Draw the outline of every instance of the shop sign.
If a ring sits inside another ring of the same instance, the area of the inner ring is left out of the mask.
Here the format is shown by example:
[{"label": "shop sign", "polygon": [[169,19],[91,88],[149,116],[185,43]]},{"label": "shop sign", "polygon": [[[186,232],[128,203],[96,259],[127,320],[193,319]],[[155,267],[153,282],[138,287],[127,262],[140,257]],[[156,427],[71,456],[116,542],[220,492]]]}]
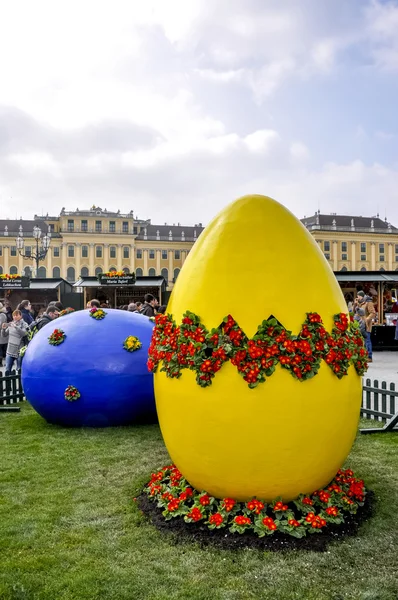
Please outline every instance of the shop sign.
[{"label": "shop sign", "polygon": [[25,276],[19,276],[10,278],[4,277],[0,277],[0,288],[7,289],[27,288],[30,287],[30,278]]},{"label": "shop sign", "polygon": [[134,285],[135,281],[135,274],[126,274],[114,276],[110,276],[106,274],[100,274],[98,277],[99,283],[100,285],[123,286],[130,286]]}]

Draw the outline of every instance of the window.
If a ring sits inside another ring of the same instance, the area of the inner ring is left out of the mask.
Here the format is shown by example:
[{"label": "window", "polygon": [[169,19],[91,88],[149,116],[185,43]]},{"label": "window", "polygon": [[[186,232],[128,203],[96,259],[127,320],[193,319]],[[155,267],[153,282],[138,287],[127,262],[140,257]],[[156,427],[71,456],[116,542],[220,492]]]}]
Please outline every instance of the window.
[{"label": "window", "polygon": [[141,277],[143,276],[143,272],[142,268],[137,268],[136,271],[136,277]]},{"label": "window", "polygon": [[82,267],[81,270],[81,277],[88,277],[89,275],[89,271],[87,267]]},{"label": "window", "polygon": [[345,253],[347,252],[347,242],[342,242],[341,245],[341,251]]},{"label": "window", "polygon": [[75,282],[75,268],[71,266],[72,267],[68,267],[67,272],[67,281],[71,282]]},{"label": "window", "polygon": [[347,254],[342,254],[342,259],[343,261],[347,260]]},{"label": "window", "polygon": [[102,258],[102,246],[96,246],[96,258]]},{"label": "window", "polygon": [[81,252],[82,258],[88,258],[88,247],[87,245],[83,245],[81,248]]},{"label": "window", "polygon": [[49,226],[48,224],[48,229],[50,232],[54,232],[55,231],[54,224],[50,224]]},{"label": "window", "polygon": [[343,272],[347,271],[347,269],[344,265],[341,269],[341,272]]},{"label": "window", "polygon": [[128,222],[123,222],[122,225],[122,232],[124,233],[128,233],[129,229],[128,224],[129,226]]},{"label": "window", "polygon": [[362,272],[365,272],[367,270],[366,267],[363,266],[361,269]]},{"label": "window", "polygon": [[39,267],[37,273],[37,277],[42,278],[46,278],[46,268],[44,266],[40,266],[42,267]]},{"label": "window", "polygon": [[15,266],[11,266],[9,273],[12,274],[17,274],[18,272],[17,267]]},{"label": "window", "polygon": [[110,246],[110,251],[109,249],[110,254],[110,258],[116,258],[116,247],[114,246]]},{"label": "window", "polygon": [[11,256],[17,256],[17,250],[16,246],[11,246],[10,253]]},{"label": "window", "polygon": [[24,275],[27,277],[32,277],[32,271],[30,267],[28,266],[27,265],[24,269]]},{"label": "window", "polygon": [[398,244],[395,244],[395,254],[397,254],[398,256]]},{"label": "window", "polygon": [[31,246],[26,246],[25,245],[24,252],[26,256],[27,257],[31,257]]},{"label": "window", "polygon": [[111,266],[109,270],[111,272],[116,272],[116,268],[113,266]]},{"label": "window", "polygon": [[395,258],[395,262],[398,262],[398,255],[396,255]]},{"label": "window", "polygon": [[361,243],[360,248],[361,253],[366,253],[367,249],[366,247],[366,243]]},{"label": "window", "polygon": [[60,255],[60,248],[56,246],[54,247],[53,248],[53,257],[59,257]]},{"label": "window", "polygon": [[168,270],[167,268],[163,268],[161,271],[161,276],[163,276],[166,282],[167,285],[168,281]]},{"label": "window", "polygon": [[168,251],[166,250],[162,250],[162,258],[163,260],[167,260],[168,256]]},{"label": "window", "polygon": [[68,257],[73,258],[74,256],[74,246],[72,245],[68,245]]},{"label": "window", "polygon": [[98,266],[95,270],[95,276],[97,276],[104,271],[103,270],[103,269],[99,267]]},{"label": "window", "polygon": [[72,219],[68,219],[67,226],[67,231],[69,232],[73,232],[74,230],[74,220]]},{"label": "window", "polygon": [[380,243],[379,246],[379,254],[384,254],[385,252],[384,247],[384,243]]},{"label": "window", "polygon": [[181,259],[180,258],[180,250],[175,250],[174,254],[174,258],[177,260]]},{"label": "window", "polygon": [[384,255],[380,255],[379,257],[379,261],[382,262],[386,261],[385,260],[385,259]]},{"label": "window", "polygon": [[130,256],[129,247],[125,246],[123,248],[123,257],[124,259],[128,259]]},{"label": "window", "polygon": [[122,269],[125,274],[129,274],[130,272],[129,268],[127,267],[125,267]]},{"label": "window", "polygon": [[384,272],[385,270],[382,266],[379,270],[380,272]]},{"label": "window", "polygon": [[325,253],[324,255],[327,260],[330,260],[330,253]]},{"label": "window", "polygon": [[181,270],[177,268],[175,269],[174,270],[174,281],[176,281],[178,277],[180,271]]},{"label": "window", "polygon": [[330,252],[330,242],[328,241],[324,241],[324,252]]},{"label": "window", "polygon": [[110,221],[109,224],[109,232],[114,233],[116,230],[116,225],[115,221]]},{"label": "window", "polygon": [[95,232],[99,233],[102,232],[102,222],[100,220],[96,220],[95,223]]},{"label": "window", "polygon": [[361,255],[360,261],[361,260],[362,261],[366,261],[367,260],[366,255]]},{"label": "window", "polygon": [[148,272],[148,275],[153,277],[156,276],[156,272],[154,268],[150,268]]},{"label": "window", "polygon": [[53,270],[53,278],[60,278],[60,268],[58,267],[54,267]]},{"label": "window", "polygon": [[0,256],[2,256],[2,246],[0,246]]},{"label": "window", "polygon": [[81,223],[81,231],[83,232],[87,232],[88,230],[88,221],[86,220],[82,220]]},{"label": "window", "polygon": [[149,251],[149,259],[154,259],[155,257],[155,250],[151,249]]},{"label": "window", "polygon": [[142,251],[141,249],[137,249],[136,254],[136,258],[138,259],[142,259]]},{"label": "window", "polygon": [[133,234],[136,235],[138,234],[138,228],[139,227],[135,226],[133,228]]}]

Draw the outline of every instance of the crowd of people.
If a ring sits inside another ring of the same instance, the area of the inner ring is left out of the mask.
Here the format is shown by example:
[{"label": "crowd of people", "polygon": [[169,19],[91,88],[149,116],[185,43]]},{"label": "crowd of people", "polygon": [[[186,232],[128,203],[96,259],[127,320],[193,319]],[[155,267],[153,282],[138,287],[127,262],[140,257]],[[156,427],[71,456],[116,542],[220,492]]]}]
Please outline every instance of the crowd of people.
[{"label": "crowd of people", "polygon": [[[60,312],[65,309],[60,301],[53,301],[35,317],[30,300],[23,300],[13,312],[10,306],[5,306],[0,301],[0,366],[5,366],[5,375],[10,374],[15,362],[19,372],[22,362],[21,349],[28,344],[31,338],[41,329],[59,316]],[[167,306],[160,306],[156,298],[150,294],[146,294],[143,303],[135,302],[118,308],[143,315],[153,317],[157,314],[165,312]],[[92,299],[87,304],[86,308],[101,307],[110,308],[107,304],[102,304],[96,299]]]}]

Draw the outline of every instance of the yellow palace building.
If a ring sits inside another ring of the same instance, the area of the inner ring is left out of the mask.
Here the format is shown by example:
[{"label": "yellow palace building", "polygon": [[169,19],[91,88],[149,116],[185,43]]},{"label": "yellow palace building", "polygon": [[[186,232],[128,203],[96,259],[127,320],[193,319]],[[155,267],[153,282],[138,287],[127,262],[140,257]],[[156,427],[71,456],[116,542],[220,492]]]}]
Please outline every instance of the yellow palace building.
[{"label": "yellow palace building", "polygon": [[[0,273],[20,274],[46,278],[63,278],[72,284],[82,277],[95,276],[102,272],[113,270],[135,273],[137,277],[144,276],[163,276],[169,289],[171,289],[190,250],[204,228],[201,223],[194,226],[185,226],[173,224],[153,225],[150,220],[140,220],[135,217],[133,211],[124,215],[120,211],[112,212],[93,205],[89,210],[62,211],[58,216],[35,216],[33,220],[0,220]],[[41,262],[36,274],[33,255],[36,251],[36,240],[34,236],[34,227],[39,227],[43,236],[50,232],[50,245],[45,259]],[[18,249],[17,237],[23,237],[22,256]]]}]

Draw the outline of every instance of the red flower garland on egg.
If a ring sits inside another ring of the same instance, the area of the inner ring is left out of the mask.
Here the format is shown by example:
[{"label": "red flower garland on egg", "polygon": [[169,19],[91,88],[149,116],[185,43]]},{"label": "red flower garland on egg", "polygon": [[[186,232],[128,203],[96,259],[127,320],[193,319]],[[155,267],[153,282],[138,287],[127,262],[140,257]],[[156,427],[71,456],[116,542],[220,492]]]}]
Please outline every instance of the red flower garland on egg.
[{"label": "red flower garland on egg", "polygon": [[183,369],[189,369],[195,371],[197,383],[203,387],[210,385],[214,376],[229,359],[250,387],[254,388],[273,373],[278,362],[298,380],[303,381],[310,379],[317,374],[323,359],[328,364],[336,376],[341,379],[347,372],[351,363],[359,375],[363,375],[367,368],[367,354],[362,336],[357,323],[350,320],[344,312],[334,316],[334,326],[331,333],[327,332],[318,313],[309,312],[298,335],[293,335],[274,318],[263,321],[254,337],[249,339],[230,314],[226,316],[219,327],[208,332],[197,315],[188,311],[183,316],[181,325],[177,326],[170,314],[156,315],[155,326],[149,351],[148,369],[154,373],[162,362],[161,370],[169,377],[179,378]]}]

